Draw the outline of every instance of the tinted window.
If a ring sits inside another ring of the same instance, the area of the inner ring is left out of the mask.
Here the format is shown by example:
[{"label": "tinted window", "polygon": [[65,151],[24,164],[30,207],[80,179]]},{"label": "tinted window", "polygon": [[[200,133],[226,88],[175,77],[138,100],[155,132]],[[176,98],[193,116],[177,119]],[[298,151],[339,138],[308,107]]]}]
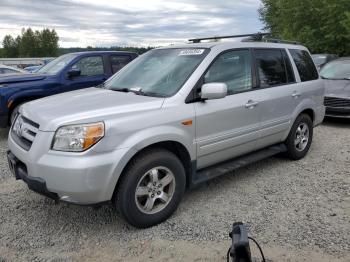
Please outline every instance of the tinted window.
[{"label": "tinted window", "polygon": [[102,57],[100,56],[95,56],[93,57],[87,57],[83,58],[77,62],[77,63],[72,66],[72,69],[77,69],[81,71],[81,76],[91,76],[104,74],[104,70]]},{"label": "tinted window", "polygon": [[111,56],[110,59],[112,70],[112,72],[113,74],[117,72],[132,60],[131,59],[129,56]]},{"label": "tinted window", "polygon": [[285,84],[288,83],[286,69],[284,59],[281,50],[277,49],[256,49],[255,52],[256,63],[258,71],[259,79],[260,83],[260,87],[267,87]]},{"label": "tinted window", "polygon": [[286,51],[287,50],[281,50],[284,60],[285,64],[287,77],[287,81],[288,83],[292,83],[296,82],[294,72],[292,67],[291,62]]},{"label": "tinted window", "polygon": [[311,57],[308,52],[304,50],[299,50],[291,49],[289,50],[292,56],[297,68],[302,82],[307,81],[318,79],[318,73],[316,68]]},{"label": "tinted window", "polygon": [[219,82],[227,84],[228,88],[228,94],[232,94],[252,89],[252,78],[251,59],[251,55],[250,51],[246,50],[237,50],[226,52],[220,55],[210,67],[204,77],[204,83]]}]

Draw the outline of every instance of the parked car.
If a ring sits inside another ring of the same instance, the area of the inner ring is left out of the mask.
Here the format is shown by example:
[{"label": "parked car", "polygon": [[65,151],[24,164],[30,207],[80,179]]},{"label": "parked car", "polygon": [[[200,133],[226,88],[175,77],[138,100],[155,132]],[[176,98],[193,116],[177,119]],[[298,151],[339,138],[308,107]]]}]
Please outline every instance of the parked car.
[{"label": "parked car", "polygon": [[0,127],[5,127],[12,122],[18,111],[19,106],[24,103],[36,99],[60,93],[89,87],[98,85],[102,83],[111,76],[136,57],[137,53],[128,52],[106,51],[92,52],[86,52],[72,53],[61,56],[40,69],[36,74],[23,74],[16,76],[9,76],[0,78]]},{"label": "parked car", "polygon": [[43,59],[43,64],[37,65],[28,66],[23,69],[27,71],[33,73],[35,73],[36,72],[44,66],[50,62],[54,60],[54,58],[49,58],[47,59]]},{"label": "parked car", "polygon": [[0,77],[2,77],[15,74],[20,74],[27,73],[26,71],[21,69],[8,66],[4,65],[1,65],[0,63]]},{"label": "parked car", "polygon": [[312,54],[312,56],[314,63],[315,63],[318,70],[322,70],[320,69],[327,63],[338,58],[338,56],[334,54]]},{"label": "parked car", "polygon": [[326,107],[326,116],[331,117],[346,118],[350,118],[350,57],[344,57],[333,61],[325,65],[322,69],[320,73],[325,82],[326,90],[324,103]]},{"label": "parked car", "polygon": [[20,109],[8,139],[10,168],[17,178],[25,181],[31,189],[56,200],[86,205],[98,205],[104,203],[113,203],[128,222],[134,226],[143,228],[155,225],[165,220],[175,211],[183,196],[186,187],[191,188],[196,185],[241,166],[283,152],[295,160],[303,158],[307,153],[311,145],[314,127],[323,121],[325,109],[323,103],[324,85],[306,48],[299,45],[263,42],[217,42],[203,43],[199,42],[151,50],[133,61],[99,87],[57,95],[24,104]]}]

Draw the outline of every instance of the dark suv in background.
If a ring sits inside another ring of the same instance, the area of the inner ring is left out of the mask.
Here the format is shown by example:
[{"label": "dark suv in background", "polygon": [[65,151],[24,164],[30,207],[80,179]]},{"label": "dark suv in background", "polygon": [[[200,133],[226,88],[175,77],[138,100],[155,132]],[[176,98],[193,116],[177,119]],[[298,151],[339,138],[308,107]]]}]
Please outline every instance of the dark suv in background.
[{"label": "dark suv in background", "polygon": [[60,93],[89,87],[98,85],[102,83],[139,55],[135,53],[131,52],[107,51],[91,51],[87,52],[82,52],[66,54],[59,57],[43,67],[35,74],[24,74],[13,76],[9,76],[0,78],[0,127],[7,127],[13,120],[18,111],[19,106],[24,103],[32,100]]}]

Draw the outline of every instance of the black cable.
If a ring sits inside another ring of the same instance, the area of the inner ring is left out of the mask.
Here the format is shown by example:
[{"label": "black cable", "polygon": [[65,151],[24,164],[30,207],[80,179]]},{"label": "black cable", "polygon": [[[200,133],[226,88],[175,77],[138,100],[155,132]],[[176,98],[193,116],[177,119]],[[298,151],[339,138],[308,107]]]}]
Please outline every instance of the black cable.
[{"label": "black cable", "polygon": [[230,252],[231,248],[229,248],[227,252],[227,262],[230,262]]},{"label": "black cable", "polygon": [[248,237],[248,239],[252,240],[257,246],[260,251],[262,258],[263,259],[262,262],[266,262],[265,259],[263,252],[260,246],[257,241],[253,238],[252,237]]}]

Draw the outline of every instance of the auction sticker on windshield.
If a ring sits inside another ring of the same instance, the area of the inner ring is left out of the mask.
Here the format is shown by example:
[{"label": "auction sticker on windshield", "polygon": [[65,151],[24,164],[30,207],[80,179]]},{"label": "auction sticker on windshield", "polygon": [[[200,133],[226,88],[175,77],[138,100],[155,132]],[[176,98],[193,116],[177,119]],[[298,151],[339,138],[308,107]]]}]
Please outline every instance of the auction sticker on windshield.
[{"label": "auction sticker on windshield", "polygon": [[205,49],[188,49],[184,50],[180,51],[180,52],[178,56],[194,55],[199,55],[203,54],[203,53]]}]

